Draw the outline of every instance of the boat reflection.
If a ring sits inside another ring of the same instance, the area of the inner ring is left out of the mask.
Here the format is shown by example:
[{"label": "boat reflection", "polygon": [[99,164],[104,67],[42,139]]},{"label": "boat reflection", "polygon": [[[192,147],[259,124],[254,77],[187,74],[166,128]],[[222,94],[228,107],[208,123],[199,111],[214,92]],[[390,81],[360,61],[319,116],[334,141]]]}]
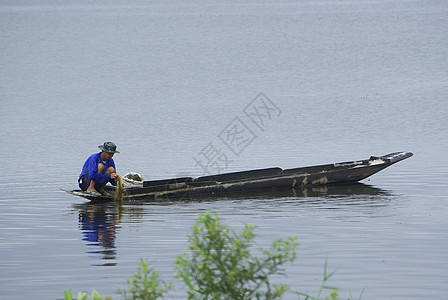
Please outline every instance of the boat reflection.
[{"label": "boat reflection", "polygon": [[[182,201],[186,202],[193,201],[227,200],[250,199],[269,199],[288,198],[302,200],[305,198],[313,198],[317,197],[324,198],[352,198],[361,196],[371,198],[384,198],[384,196],[391,196],[391,193],[385,190],[361,183],[350,183],[348,184],[320,185],[318,186],[309,186],[294,188],[270,189],[263,190],[263,189],[251,191],[233,191],[228,193],[224,192],[214,193],[214,195],[188,192],[182,194],[172,195],[165,195],[150,201],[152,202],[167,201],[175,203]],[[148,202],[144,200],[134,200],[133,203]]]}]

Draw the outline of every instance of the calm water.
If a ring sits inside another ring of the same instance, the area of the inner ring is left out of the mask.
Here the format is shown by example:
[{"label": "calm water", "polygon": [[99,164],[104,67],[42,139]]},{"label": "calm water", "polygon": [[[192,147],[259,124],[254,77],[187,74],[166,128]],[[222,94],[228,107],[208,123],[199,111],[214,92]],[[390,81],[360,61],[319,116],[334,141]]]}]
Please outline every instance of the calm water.
[{"label": "calm water", "polygon": [[[186,238],[194,221],[204,211],[215,211],[229,227],[238,230],[246,223],[256,224],[257,244],[264,247],[278,237],[298,237],[298,260],[287,268],[288,278],[278,280],[314,295],[320,283],[325,259],[336,273],[330,284],[341,288],[341,296],[358,295],[365,289],[363,299],[445,299],[448,292],[448,205],[447,201],[448,93],[448,5],[446,1],[383,1],[295,1],[279,3],[264,1],[231,1],[222,5],[199,1],[171,3],[138,1],[131,5],[123,1],[65,3],[60,1],[0,1],[0,152],[2,171],[0,178],[0,298],[5,299],[59,299],[65,289],[92,291],[113,295],[136,270],[139,258],[147,258],[165,281],[175,282],[177,289],[169,295],[171,299],[186,298],[182,284],[174,279],[173,258],[187,250]],[[234,198],[193,201],[94,205],[59,190],[74,189],[83,161],[106,140],[113,140],[121,153],[114,156],[120,174],[135,170],[149,180],[184,175],[201,175],[205,167],[225,172],[276,166],[285,168],[353,160],[398,151],[412,151],[415,156],[385,170],[359,185]],[[238,140],[228,139],[227,131],[237,128],[245,132]],[[262,100],[267,105],[256,114],[253,110]],[[222,159],[208,162],[211,154]],[[284,299],[296,299],[291,293]]]}]

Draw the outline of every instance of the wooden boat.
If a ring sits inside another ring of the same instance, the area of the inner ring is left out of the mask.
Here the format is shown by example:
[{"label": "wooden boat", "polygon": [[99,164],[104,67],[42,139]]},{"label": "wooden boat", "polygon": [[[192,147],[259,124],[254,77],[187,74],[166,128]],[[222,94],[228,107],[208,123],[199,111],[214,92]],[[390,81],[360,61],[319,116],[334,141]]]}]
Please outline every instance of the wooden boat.
[{"label": "wooden boat", "polygon": [[[145,181],[139,186],[125,188],[124,199],[166,199],[171,200],[201,197],[213,197],[225,194],[278,189],[298,189],[311,186],[358,182],[380,171],[389,166],[412,156],[411,152],[396,152],[378,157],[372,155],[369,159],[354,161],[289,169],[284,170],[278,167],[197,177],[186,177],[162,180]],[[110,200],[114,197],[98,196],[93,196],[80,190],[66,191],[71,194],[93,200]],[[112,191],[116,188],[107,186],[107,191]]]}]

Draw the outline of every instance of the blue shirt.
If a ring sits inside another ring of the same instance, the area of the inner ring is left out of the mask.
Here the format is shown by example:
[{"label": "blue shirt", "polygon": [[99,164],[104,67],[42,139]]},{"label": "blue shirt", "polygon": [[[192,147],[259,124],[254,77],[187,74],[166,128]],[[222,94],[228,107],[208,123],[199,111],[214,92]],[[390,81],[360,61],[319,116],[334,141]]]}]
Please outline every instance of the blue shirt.
[{"label": "blue shirt", "polygon": [[96,183],[107,183],[111,178],[109,174],[99,174],[98,171],[98,163],[100,163],[104,164],[104,172],[107,168],[111,166],[115,168],[114,160],[110,159],[104,163],[101,159],[101,152],[100,152],[90,156],[86,161],[83,166],[82,171],[79,177],[79,179],[83,176],[87,174],[89,175],[90,179],[94,181]]}]

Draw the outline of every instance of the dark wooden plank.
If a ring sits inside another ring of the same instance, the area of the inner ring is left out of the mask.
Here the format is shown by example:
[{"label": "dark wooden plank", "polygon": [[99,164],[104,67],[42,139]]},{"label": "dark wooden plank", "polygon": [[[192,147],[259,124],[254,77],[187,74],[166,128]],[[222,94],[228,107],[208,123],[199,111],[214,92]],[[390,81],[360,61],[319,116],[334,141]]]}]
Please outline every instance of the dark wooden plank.
[{"label": "dark wooden plank", "polygon": [[275,167],[273,168],[261,169],[246,171],[227,173],[200,177],[194,180],[196,182],[207,181],[226,182],[244,180],[248,180],[258,178],[269,177],[274,176],[281,175],[283,171],[281,168]]},{"label": "dark wooden plank", "polygon": [[181,183],[190,182],[194,179],[190,177],[182,177],[180,178],[168,179],[149,181],[144,181],[143,183],[143,187],[148,187],[165,185],[172,184]]},{"label": "dark wooden plank", "polygon": [[358,161],[342,162],[338,163],[322,165],[314,166],[304,167],[289,169],[284,170],[285,175],[286,174],[301,174],[305,173],[310,174],[322,172],[326,172],[338,170],[343,169],[350,169],[364,165],[368,165],[369,160],[360,160]]}]

